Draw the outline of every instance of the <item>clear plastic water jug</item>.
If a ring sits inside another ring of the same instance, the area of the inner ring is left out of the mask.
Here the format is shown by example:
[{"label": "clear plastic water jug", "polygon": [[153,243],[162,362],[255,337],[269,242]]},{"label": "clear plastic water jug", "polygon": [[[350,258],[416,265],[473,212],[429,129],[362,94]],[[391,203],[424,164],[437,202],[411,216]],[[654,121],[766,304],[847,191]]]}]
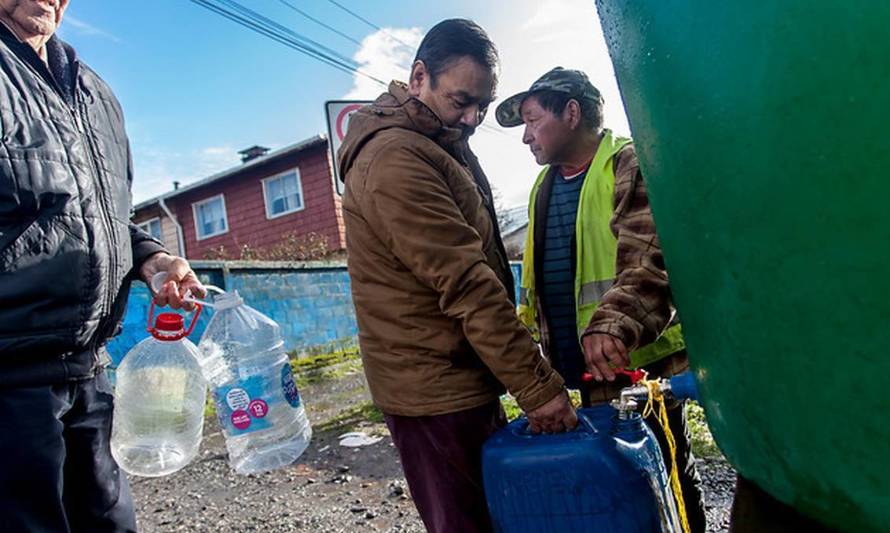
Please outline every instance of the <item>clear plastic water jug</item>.
[{"label": "clear plastic water jug", "polygon": [[230,463],[237,473],[246,474],[267,471],[291,464],[296,461],[308,446],[312,433],[292,372],[278,324],[254,309],[246,305],[236,291],[217,295],[213,302],[215,312],[200,341],[201,364],[205,377],[210,384],[219,421],[226,439]]},{"label": "clear plastic water jug", "polygon": [[[198,360],[198,348],[185,337],[191,332],[200,312],[199,306],[190,326],[186,331],[183,317],[175,313],[160,313],[153,327],[149,327],[150,336],[138,344],[124,357],[116,373],[115,408],[111,444],[111,452],[118,463],[127,473],[143,476],[163,476],[179,470],[185,466],[197,455],[202,436],[206,395],[206,386]],[[151,325],[154,308],[153,303],[148,317]]]}]

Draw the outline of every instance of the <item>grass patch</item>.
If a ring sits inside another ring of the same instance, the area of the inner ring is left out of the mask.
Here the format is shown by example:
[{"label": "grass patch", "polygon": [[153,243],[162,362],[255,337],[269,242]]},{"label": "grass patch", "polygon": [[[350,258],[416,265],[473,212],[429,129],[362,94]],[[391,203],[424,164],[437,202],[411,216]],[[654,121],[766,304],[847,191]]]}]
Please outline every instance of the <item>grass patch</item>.
[{"label": "grass patch", "polygon": [[500,397],[502,406],[506,414],[508,420],[512,421],[517,418],[523,414],[523,412],[518,405],[514,397],[506,394]]},{"label": "grass patch", "polygon": [[208,392],[205,403],[204,414],[205,418],[210,417],[216,417],[215,405],[212,394]]},{"label": "grass patch", "polygon": [[336,416],[329,420],[315,426],[315,428],[318,432],[337,431],[342,431],[350,429],[362,422],[383,423],[384,419],[382,412],[371,402],[364,402],[343,410]]},{"label": "grass patch", "polygon": [[306,386],[339,379],[347,375],[361,370],[361,360],[354,358],[350,360],[348,358],[341,363],[337,363],[325,366],[300,367],[294,371],[294,379],[299,390]]},{"label": "grass patch", "polygon": [[358,350],[346,350],[298,358],[291,358],[291,364],[292,368],[295,373],[321,368],[349,361],[359,360],[360,356]]}]

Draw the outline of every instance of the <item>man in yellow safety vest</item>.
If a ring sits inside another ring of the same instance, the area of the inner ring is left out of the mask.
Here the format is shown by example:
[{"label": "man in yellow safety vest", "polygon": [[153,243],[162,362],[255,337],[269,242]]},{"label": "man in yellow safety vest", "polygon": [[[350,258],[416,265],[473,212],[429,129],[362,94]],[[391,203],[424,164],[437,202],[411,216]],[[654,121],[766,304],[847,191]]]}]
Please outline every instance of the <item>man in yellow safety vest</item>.
[{"label": "man in yellow safety vest", "polygon": [[[581,389],[585,406],[617,398],[622,388],[631,384],[617,369],[644,367],[651,376],[669,376],[689,369],[685,346],[672,302],[664,261],[632,140],[616,136],[603,126],[603,98],[583,72],[556,67],[534,82],[529,90],[510,97],[498,106],[495,117],[503,127],[526,125],[522,141],[529,146],[538,163],[545,166],[534,184],[529,203],[529,218],[520,289],[519,317],[539,342],[554,368],[563,376],[568,387]],[[682,402],[669,405],[670,427],[677,441],[677,460],[691,531],[705,531],[705,517]],[[655,416],[646,419],[666,453],[668,448]],[[590,384],[581,379],[585,371],[593,376]]]}]

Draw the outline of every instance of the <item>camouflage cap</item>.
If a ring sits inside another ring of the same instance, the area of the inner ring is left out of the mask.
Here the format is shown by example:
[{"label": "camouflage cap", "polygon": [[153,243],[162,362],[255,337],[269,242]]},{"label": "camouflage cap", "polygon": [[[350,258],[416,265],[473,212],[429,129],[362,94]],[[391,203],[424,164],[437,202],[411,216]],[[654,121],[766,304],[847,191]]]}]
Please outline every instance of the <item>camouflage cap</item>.
[{"label": "camouflage cap", "polygon": [[556,67],[545,74],[535,81],[528,90],[511,96],[496,107],[496,120],[502,127],[513,127],[523,124],[520,109],[523,102],[530,94],[541,91],[551,91],[563,93],[578,100],[586,100],[592,103],[602,103],[602,97],[600,93],[590,82],[586,74],[578,70],[565,69],[561,67]]}]

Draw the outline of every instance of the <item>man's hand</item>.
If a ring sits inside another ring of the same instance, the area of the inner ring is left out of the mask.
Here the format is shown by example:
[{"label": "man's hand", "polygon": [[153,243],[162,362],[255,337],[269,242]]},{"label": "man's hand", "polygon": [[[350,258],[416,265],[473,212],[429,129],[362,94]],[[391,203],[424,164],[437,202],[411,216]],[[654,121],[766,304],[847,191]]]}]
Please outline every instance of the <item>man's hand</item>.
[{"label": "man's hand", "polygon": [[552,399],[540,407],[527,413],[530,430],[534,433],[557,433],[573,429],[575,428],[578,422],[575,411],[570,402],[567,393],[563,391]]},{"label": "man's hand", "polygon": [[608,334],[594,333],[582,337],[582,342],[585,360],[588,371],[596,381],[601,382],[605,379],[611,382],[616,378],[612,368],[624,368],[630,365],[630,361],[627,349],[621,340]]},{"label": "man's hand", "polygon": [[190,292],[192,297],[202,298],[206,295],[206,291],[185,259],[180,257],[173,256],[164,252],[160,252],[149,257],[140,268],[140,276],[150,288],[153,276],[159,272],[166,272],[165,282],[154,296],[155,304],[161,306],[168,305],[175,309],[184,308],[190,311],[194,309],[194,304],[190,302],[184,302],[183,298]]}]

